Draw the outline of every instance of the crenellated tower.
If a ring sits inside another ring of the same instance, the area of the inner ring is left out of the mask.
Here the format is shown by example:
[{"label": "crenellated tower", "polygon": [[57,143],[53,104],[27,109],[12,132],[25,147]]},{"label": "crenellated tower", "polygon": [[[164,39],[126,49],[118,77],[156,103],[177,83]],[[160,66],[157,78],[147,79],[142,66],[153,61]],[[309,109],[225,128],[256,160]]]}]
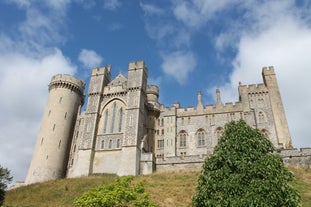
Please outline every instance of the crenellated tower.
[{"label": "crenellated tower", "polygon": [[125,133],[122,145],[122,153],[120,163],[120,167],[117,173],[119,175],[135,175],[139,174],[140,161],[140,157],[141,153],[140,145],[145,133],[146,127],[144,123],[146,118],[146,110],[145,105],[146,101],[146,97],[147,77],[148,71],[144,61],[140,61],[136,62],[130,62],[128,70],[128,79],[127,86],[128,92],[127,96],[126,119]]},{"label": "crenellated tower", "polygon": [[273,115],[276,133],[280,147],[282,147],[286,149],[292,147],[290,134],[286,117],[281,97],[279,88],[274,69],[271,65],[270,67],[264,67],[262,70],[262,74],[265,86],[266,86],[269,91],[270,97],[270,101]]},{"label": "crenellated tower", "polygon": [[69,75],[56,75],[53,76],[49,85],[49,95],[47,104],[44,113],[33,156],[28,172],[25,183],[29,184],[62,178],[66,175],[66,169],[73,130],[78,112],[84,101],[83,91],[85,86],[84,82],[76,78]]},{"label": "crenellated tower", "polygon": [[[87,107],[84,116],[84,123],[82,132],[81,137],[81,145],[79,142],[79,155],[75,163],[79,165],[75,167],[75,173],[78,173],[80,175],[90,175],[93,171],[93,163],[97,132],[98,124],[100,117],[100,107],[103,96],[103,92],[104,88],[110,81],[110,74],[111,66],[109,65],[104,67],[96,68],[92,69],[92,72],[89,85]],[[69,176],[74,176],[73,174]]]}]

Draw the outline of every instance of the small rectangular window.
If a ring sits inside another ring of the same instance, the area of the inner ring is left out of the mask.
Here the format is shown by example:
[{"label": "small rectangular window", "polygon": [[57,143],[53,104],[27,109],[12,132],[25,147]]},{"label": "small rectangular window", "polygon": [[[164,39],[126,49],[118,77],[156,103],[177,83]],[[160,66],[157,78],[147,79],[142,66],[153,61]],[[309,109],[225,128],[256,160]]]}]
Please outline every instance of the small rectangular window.
[{"label": "small rectangular window", "polygon": [[105,145],[105,143],[103,139],[101,142],[101,149],[104,149]]}]

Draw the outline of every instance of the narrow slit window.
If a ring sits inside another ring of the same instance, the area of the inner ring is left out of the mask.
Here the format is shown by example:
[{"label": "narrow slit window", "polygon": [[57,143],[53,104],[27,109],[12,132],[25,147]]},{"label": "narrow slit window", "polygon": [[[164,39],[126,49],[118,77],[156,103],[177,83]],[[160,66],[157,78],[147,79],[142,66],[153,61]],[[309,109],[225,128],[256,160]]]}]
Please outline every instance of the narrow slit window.
[{"label": "narrow slit window", "polygon": [[107,129],[108,117],[108,110],[106,110],[104,120],[104,124],[103,133],[106,133]]}]

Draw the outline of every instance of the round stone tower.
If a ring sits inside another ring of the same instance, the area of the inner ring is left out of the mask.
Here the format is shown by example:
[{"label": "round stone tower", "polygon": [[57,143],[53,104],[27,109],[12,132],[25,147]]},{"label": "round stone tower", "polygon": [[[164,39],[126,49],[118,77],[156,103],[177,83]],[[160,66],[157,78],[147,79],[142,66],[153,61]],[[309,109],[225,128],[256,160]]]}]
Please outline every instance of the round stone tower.
[{"label": "round stone tower", "polygon": [[60,75],[60,74],[52,77],[49,87],[49,95],[47,104],[45,109],[37,139],[32,159],[25,182],[25,184],[29,184],[62,178],[65,176],[67,163],[68,161],[69,150],[76,118],[84,99],[83,91],[85,86],[84,82],[76,78],[69,75]]}]

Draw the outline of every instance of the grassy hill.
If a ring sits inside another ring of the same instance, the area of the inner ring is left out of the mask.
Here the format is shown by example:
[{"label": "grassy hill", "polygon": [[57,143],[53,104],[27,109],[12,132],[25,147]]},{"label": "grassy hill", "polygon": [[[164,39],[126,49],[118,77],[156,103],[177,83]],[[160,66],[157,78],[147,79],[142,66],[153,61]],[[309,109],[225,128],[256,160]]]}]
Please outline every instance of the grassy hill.
[{"label": "grassy hill", "polygon": [[[84,192],[99,185],[113,182],[115,178],[115,175],[95,175],[89,177],[70,179],[64,179],[38,184],[36,184],[8,191],[6,197],[6,205],[13,207],[65,207],[73,206],[73,200]],[[156,173],[151,175],[141,176],[137,176],[134,181],[144,181],[146,191],[150,193],[150,199],[156,202],[158,206],[162,207],[181,206],[191,206],[191,198],[195,191],[197,183],[197,176],[199,172],[174,172],[170,173]],[[290,169],[295,175],[297,179],[291,184],[301,193],[303,206],[311,206],[311,169]]]}]

